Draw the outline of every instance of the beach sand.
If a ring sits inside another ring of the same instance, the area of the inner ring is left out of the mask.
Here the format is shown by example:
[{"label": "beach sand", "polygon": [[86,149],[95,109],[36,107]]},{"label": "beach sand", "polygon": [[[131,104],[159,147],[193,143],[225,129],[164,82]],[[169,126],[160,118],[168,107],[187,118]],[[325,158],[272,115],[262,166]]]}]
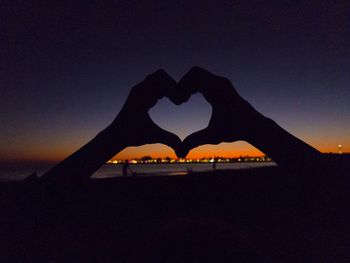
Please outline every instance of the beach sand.
[{"label": "beach sand", "polygon": [[277,167],[235,171],[220,171],[204,173],[195,173],[189,176],[139,177],[88,180],[80,185],[66,187],[44,184],[39,181],[0,183],[1,201],[1,262],[65,262],[69,261],[82,262],[208,262],[255,262],[346,262],[350,252],[348,223],[349,211],[345,193],[349,186],[344,178],[348,172],[343,168],[335,172],[332,167],[327,171],[296,173],[283,170]]}]

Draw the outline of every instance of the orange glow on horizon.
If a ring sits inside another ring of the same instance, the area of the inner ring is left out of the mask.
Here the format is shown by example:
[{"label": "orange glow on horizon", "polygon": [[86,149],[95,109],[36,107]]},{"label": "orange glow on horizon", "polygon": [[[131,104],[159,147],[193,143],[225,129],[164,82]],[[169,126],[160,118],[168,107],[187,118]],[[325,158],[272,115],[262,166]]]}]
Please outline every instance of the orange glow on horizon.
[{"label": "orange glow on horizon", "polygon": [[[218,145],[206,145],[200,146],[195,148],[190,151],[186,158],[191,159],[195,159],[207,157],[221,157],[234,158],[242,156],[256,156],[254,157],[264,156],[265,154],[250,144],[243,141],[231,143],[222,143]],[[150,156],[153,158],[163,158],[168,157],[176,159],[177,158],[174,152],[170,147],[160,144],[151,144],[138,147],[129,147],[125,149],[116,155],[113,159],[128,159],[141,158],[145,156]],[[312,144],[311,145],[323,153],[337,153],[339,149],[330,143],[323,142],[319,147]],[[344,150],[344,143],[343,145],[343,153],[349,152],[348,149]]]},{"label": "orange glow on horizon", "polygon": [[[241,141],[233,143],[222,143],[218,145],[204,145],[193,149],[189,153],[186,158],[191,159],[198,159],[208,157],[221,157],[234,158],[242,156],[253,156],[257,157],[266,155],[248,143]],[[58,146],[54,147],[50,146],[53,148],[45,149],[33,148],[15,152],[15,151],[2,156],[1,162],[7,163],[34,162],[38,163],[41,162],[46,163],[44,162],[56,163],[61,161],[80,148],[75,145],[70,147],[62,148]],[[129,147],[123,150],[113,157],[112,160],[120,159],[124,160],[129,159],[141,158],[145,156],[150,156],[153,158],[162,158],[169,157],[177,160],[177,158],[173,150],[168,146],[161,144],[149,144],[137,147]],[[338,145],[328,141],[320,141],[318,138],[311,141],[306,142],[318,149],[323,153],[338,153]],[[342,139],[342,153],[349,153],[349,143],[344,143]]]},{"label": "orange glow on horizon", "polygon": [[[236,142],[234,143],[222,143],[218,145],[205,145],[197,147],[190,151],[186,158],[190,159],[194,159],[206,157],[225,157],[232,158],[242,156],[263,156],[264,154],[256,148],[245,142]],[[141,158],[145,156],[150,156],[153,158],[163,158],[168,157],[173,158],[177,158],[174,152],[170,147],[160,144],[151,144],[138,147],[129,147],[125,149],[116,155],[113,159],[128,159]]]}]

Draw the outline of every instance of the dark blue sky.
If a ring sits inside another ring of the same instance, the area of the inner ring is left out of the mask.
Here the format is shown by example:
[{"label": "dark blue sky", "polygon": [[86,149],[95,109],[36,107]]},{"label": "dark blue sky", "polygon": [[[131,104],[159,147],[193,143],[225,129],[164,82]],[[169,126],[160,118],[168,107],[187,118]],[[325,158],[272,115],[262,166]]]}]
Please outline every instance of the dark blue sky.
[{"label": "dark blue sky", "polygon": [[[344,151],[350,151],[350,44],[350,5],[348,1],[256,1],[249,4],[244,1],[32,1],[12,1],[1,1],[0,43],[1,57],[0,86],[1,90],[0,103],[0,156],[5,160],[59,160],[78,148],[111,122],[122,106],[131,87],[143,79],[145,75],[161,67],[178,80],[192,65],[198,65],[216,73],[230,78],[240,94],[265,115],[273,119],[286,129],[322,151],[336,151],[339,143],[343,145]],[[197,95],[191,104],[177,114],[162,101],[152,112],[152,116],[159,124],[172,130],[181,136],[205,126],[210,115],[209,106]]]}]

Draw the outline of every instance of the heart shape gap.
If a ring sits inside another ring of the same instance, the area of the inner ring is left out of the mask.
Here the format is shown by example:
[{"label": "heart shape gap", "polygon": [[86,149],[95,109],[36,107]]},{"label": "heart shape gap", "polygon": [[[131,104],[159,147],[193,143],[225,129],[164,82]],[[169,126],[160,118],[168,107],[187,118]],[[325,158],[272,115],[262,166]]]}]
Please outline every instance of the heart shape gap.
[{"label": "heart shape gap", "polygon": [[210,104],[206,101],[202,94],[198,93],[192,95],[188,101],[180,105],[176,105],[171,102],[168,98],[163,98],[157,102],[157,104],[149,110],[149,114],[152,120],[160,127],[166,130],[175,134],[182,140],[191,134],[195,132],[203,129],[207,127],[209,123],[212,113],[212,108]]}]

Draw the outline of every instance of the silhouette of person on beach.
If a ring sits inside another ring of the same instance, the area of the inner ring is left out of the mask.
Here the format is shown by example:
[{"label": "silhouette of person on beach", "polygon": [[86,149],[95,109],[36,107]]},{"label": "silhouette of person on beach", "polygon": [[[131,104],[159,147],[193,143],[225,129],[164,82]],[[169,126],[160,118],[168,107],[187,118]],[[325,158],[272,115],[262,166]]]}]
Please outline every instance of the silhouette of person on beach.
[{"label": "silhouette of person on beach", "polygon": [[[178,157],[184,158],[190,150],[204,144],[217,144],[224,142],[247,141],[273,159],[278,165],[289,168],[293,163],[293,167],[305,167],[312,163],[317,162],[321,155],[319,151],[287,132],[272,120],[264,116],[256,110],[245,100],[239,95],[229,80],[223,77],[215,75],[199,67],[194,67],[177,83],[163,70],[159,70],[149,75],[140,83],[133,87],[122,109],[112,123],[89,142],[76,152],[48,171],[42,176],[43,180],[62,182],[69,184],[87,179],[106,162],[123,149],[130,146],[140,146],[145,144],[158,143],[167,145],[175,151]],[[182,142],[179,137],[161,128],[153,122],[148,113],[149,109],[155,105],[160,98],[167,97],[174,103],[178,105],[187,101],[191,95],[198,92],[202,93],[205,98],[212,106],[212,115],[208,127],[190,135]]]},{"label": "silhouette of person on beach", "polygon": [[126,159],[122,166],[122,176],[125,177],[128,175],[129,163],[128,159],[127,161]]}]

